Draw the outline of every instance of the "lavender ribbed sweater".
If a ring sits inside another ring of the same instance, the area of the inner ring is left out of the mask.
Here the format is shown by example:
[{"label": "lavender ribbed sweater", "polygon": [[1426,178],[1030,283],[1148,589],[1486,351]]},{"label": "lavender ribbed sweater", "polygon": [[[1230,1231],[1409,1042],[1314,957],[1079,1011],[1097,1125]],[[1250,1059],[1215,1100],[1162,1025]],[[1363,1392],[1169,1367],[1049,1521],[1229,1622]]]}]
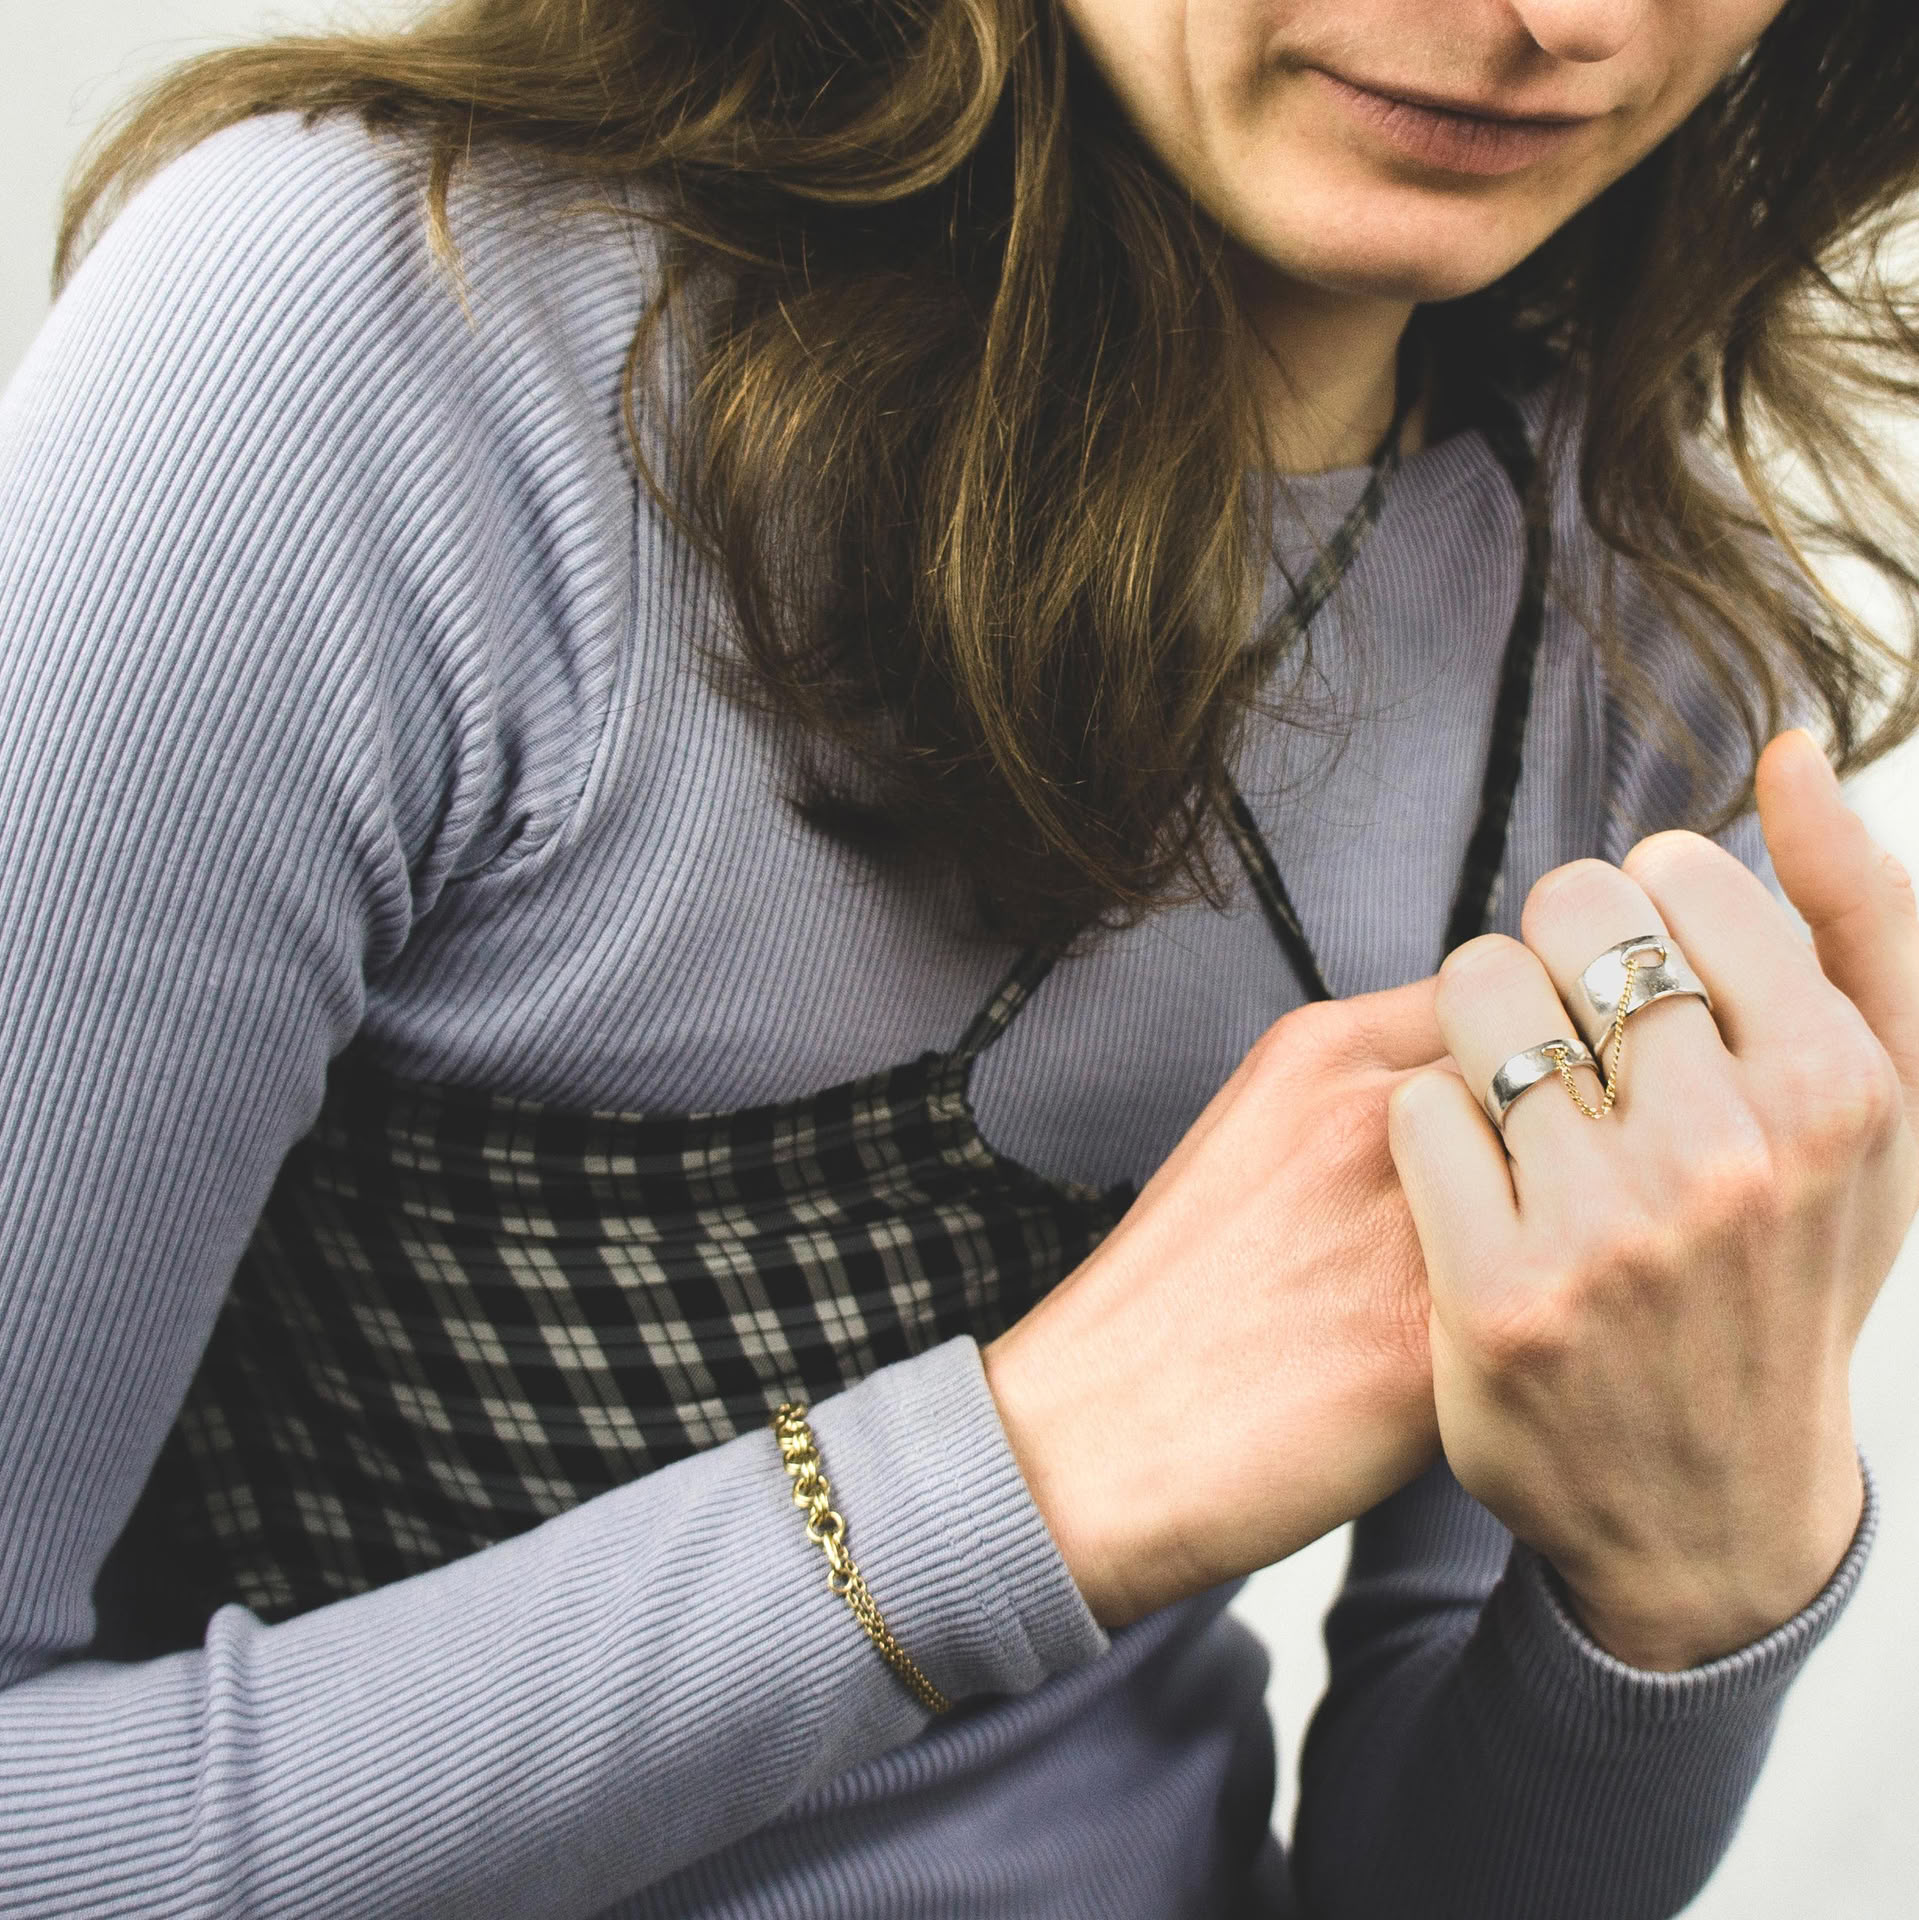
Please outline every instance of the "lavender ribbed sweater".
[{"label": "lavender ribbed sweater", "polygon": [[[865,1569],[902,1641],[965,1710],[931,1728],[823,1586],[767,1435],[744,1436],[454,1565],[270,1629],[229,1607],[198,1650],[132,1664],[95,1645],[90,1588],[165,1435],[284,1152],[315,1116],[329,1056],[363,1032],[391,1070],[571,1106],[683,1112],[784,1099],[953,1042],[1007,958],[971,940],[945,881],[881,882],[782,808],[792,743],[704,683],[696,656],[726,629],[723,600],[633,483],[616,420],[619,366],[650,272],[643,237],[554,213],[558,192],[488,161],[458,204],[468,311],[424,251],[416,155],[347,126],[264,119],[211,139],[148,188],[88,262],[0,406],[0,1912],[10,1915],[1095,1916],[1108,1920],[1288,1911],[1271,1875],[1245,1882],[1271,1797],[1261,1652],[1212,1595],[1108,1639],[1087,1614],[1010,1459],[970,1341],[888,1369],[816,1410],[817,1432]],[[1321,1920],[1625,1920],[1682,1906],[1730,1838],[1786,1687],[1857,1581],[1873,1522],[1815,1605],[1762,1643],[1683,1676],[1639,1675],[1599,1653],[1556,1605],[1548,1575],[1438,1469],[1364,1520],[1329,1633],[1334,1678],[1309,1746],[1294,1857],[1305,1902]],[[1520,554],[1515,502],[1484,446],[1465,435],[1412,457],[1319,645],[1319,671],[1349,747],[1270,730],[1249,742],[1243,777],[1339,991],[1429,972],[1471,812]],[[1144,1177],[1295,988],[1251,904],[1174,911],[1058,970],[974,1083],[987,1138],[1047,1174]],[[1576,618],[1550,618],[1500,920],[1544,869],[1690,815],[1686,781],[1618,719]],[[1654,620],[1627,598],[1635,645],[1712,752],[1725,745]],[[1594,569],[1567,481],[1560,506],[1561,585],[1575,600]],[[1323,526],[1358,485],[1350,473],[1300,483],[1303,518]]]}]

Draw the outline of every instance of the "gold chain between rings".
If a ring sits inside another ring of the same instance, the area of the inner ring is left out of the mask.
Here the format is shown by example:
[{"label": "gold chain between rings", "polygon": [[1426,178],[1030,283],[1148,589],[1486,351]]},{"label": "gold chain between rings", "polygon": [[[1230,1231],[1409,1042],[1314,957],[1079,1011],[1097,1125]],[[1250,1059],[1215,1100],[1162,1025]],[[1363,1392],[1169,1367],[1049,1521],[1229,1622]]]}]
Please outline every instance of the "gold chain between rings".
[{"label": "gold chain between rings", "polygon": [[1570,1098],[1586,1118],[1597,1121],[1611,1111],[1615,1104],[1623,1055],[1625,1031],[1636,975],[1642,956],[1636,953],[1626,957],[1624,985],[1606,1037],[1598,1050],[1597,1058],[1603,1063],[1610,1049],[1611,1061],[1605,1072],[1602,1099],[1597,1107],[1588,1103],[1577,1086],[1567,1049],[1559,1044],[1546,1049]]},{"label": "gold chain between rings", "polygon": [[948,1712],[951,1704],[898,1643],[887,1626],[846,1545],[846,1520],[831,1506],[831,1490],[803,1403],[782,1403],[772,1422],[786,1472],[793,1480],[793,1503],[805,1512],[807,1538],[823,1550],[828,1561],[828,1588],[846,1602],[869,1639],[918,1701],[935,1715]]}]

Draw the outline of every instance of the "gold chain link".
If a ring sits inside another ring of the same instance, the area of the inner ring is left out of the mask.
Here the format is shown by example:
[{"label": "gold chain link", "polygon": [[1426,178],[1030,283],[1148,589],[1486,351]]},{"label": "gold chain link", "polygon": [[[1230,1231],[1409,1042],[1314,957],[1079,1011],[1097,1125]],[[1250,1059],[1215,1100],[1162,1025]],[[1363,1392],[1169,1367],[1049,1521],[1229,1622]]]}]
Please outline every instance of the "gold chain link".
[{"label": "gold chain link", "polygon": [[793,1479],[793,1503],[806,1513],[806,1537],[824,1551],[829,1567],[827,1583],[831,1591],[846,1602],[870,1640],[918,1701],[936,1715],[949,1712],[951,1703],[901,1647],[884,1622],[877,1605],[846,1544],[846,1520],[831,1506],[831,1490],[803,1403],[782,1404],[772,1422],[787,1474]]},{"label": "gold chain link", "polygon": [[1598,1050],[1597,1058],[1603,1062],[1609,1049],[1612,1057],[1604,1076],[1602,1102],[1596,1107],[1590,1105],[1578,1090],[1566,1048],[1557,1044],[1546,1049],[1568,1094],[1583,1115],[1592,1120],[1598,1120],[1611,1111],[1615,1104],[1623,1055],[1626,1024],[1641,954],[1626,956],[1624,985],[1607,1035]]}]

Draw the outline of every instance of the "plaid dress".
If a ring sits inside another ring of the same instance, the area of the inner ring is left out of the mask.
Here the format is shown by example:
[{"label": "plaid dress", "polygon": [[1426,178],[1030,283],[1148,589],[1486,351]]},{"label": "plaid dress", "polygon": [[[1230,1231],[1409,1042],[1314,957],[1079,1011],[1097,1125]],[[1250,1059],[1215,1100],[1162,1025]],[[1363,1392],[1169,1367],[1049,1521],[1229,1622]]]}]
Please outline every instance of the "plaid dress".
[{"label": "plaid dress", "polygon": [[318,1123],[288,1156],[115,1567],[132,1646],[195,1645],[215,1607],[236,1600],[270,1622],[411,1575],[507,1538],[616,1486],[764,1423],[783,1399],[817,1400],[961,1333],[990,1340],[1090,1253],[1132,1197],[1046,1180],[997,1154],[982,1140],[967,1094],[973,1062],[1004,1033],[1045,976],[1053,955],[1032,951],[1019,959],[955,1047],[790,1102],[691,1118],[568,1112],[491,1094],[394,1080],[352,1047],[334,1064]]}]

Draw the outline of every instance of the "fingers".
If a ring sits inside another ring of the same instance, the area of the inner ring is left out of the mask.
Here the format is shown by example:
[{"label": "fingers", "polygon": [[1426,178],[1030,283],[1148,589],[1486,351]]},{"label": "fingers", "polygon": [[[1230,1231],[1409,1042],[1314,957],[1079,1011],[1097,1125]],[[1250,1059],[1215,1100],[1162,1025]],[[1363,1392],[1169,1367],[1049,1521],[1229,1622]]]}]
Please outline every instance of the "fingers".
[{"label": "fingers", "polygon": [[[1524,1050],[1556,1040],[1578,1041],[1577,1031],[1539,958],[1526,947],[1502,936],[1490,935],[1466,943],[1448,956],[1439,976],[1437,999],[1440,1024],[1473,1102],[1483,1096],[1498,1068]],[[1585,1151],[1580,1132],[1588,1123],[1557,1080],[1542,1083],[1519,1097],[1507,1111],[1505,1146],[1519,1165],[1562,1165],[1565,1154]],[[1576,1068],[1573,1077],[1588,1105],[1598,1104],[1601,1087],[1590,1069]],[[1496,1146],[1499,1137],[1482,1110],[1476,1110],[1477,1130]],[[1525,1197],[1524,1174],[1514,1174],[1522,1205]]]},{"label": "fingers", "polygon": [[1895,1063],[1910,1100],[1919,1099],[1919,925],[1911,881],[1899,863],[1876,846],[1845,802],[1829,765],[1810,736],[1797,729],[1772,741],[1756,770],[1760,820],[1781,885],[1810,928],[1824,976],[1853,1003]]},{"label": "fingers", "polygon": [[1465,1079],[1445,1068],[1412,1073],[1395,1090],[1388,1108],[1389,1145],[1427,1265],[1429,1280],[1437,1302],[1451,1275],[1484,1273],[1486,1248],[1502,1246],[1514,1231],[1516,1219],[1512,1177],[1504,1151]]},{"label": "fingers", "polygon": [[1743,1058],[1757,1058],[1798,1036],[1830,1006],[1830,991],[1811,952],[1786,913],[1761,881],[1729,852],[1696,834],[1669,831],[1644,840],[1628,854],[1624,870],[1652,898],[1685,958],[1713,994],[1712,1014],[1727,1049]]},{"label": "fingers", "polygon": [[[1554,870],[1539,881],[1530,894],[1521,920],[1526,945],[1539,955],[1562,998],[1571,1005],[1580,999],[1579,976],[1602,954],[1627,939],[1673,931],[1646,889],[1632,875],[1598,860],[1580,860]],[[1627,1046],[1634,1053],[1662,1058],[1682,1072],[1694,1072],[1723,1051],[1712,1013],[1697,998],[1667,998],[1642,1008],[1630,1018]],[[1674,935],[1684,958],[1698,969],[1718,1004],[1719,983],[1706,974],[1694,952]]]}]

